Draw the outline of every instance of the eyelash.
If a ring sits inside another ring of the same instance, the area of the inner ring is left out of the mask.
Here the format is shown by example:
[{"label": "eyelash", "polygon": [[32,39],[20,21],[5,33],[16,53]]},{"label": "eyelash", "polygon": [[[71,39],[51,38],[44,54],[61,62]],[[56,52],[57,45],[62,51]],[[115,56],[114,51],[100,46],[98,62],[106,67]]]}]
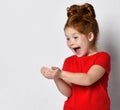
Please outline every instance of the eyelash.
[{"label": "eyelash", "polygon": [[71,40],[69,39],[71,38],[66,38],[67,41]]},{"label": "eyelash", "polygon": [[[71,38],[66,38],[67,41],[71,40],[69,39]],[[74,37],[72,38],[77,39],[79,37]]]},{"label": "eyelash", "polygon": [[74,39],[77,39],[79,37],[74,37]]}]

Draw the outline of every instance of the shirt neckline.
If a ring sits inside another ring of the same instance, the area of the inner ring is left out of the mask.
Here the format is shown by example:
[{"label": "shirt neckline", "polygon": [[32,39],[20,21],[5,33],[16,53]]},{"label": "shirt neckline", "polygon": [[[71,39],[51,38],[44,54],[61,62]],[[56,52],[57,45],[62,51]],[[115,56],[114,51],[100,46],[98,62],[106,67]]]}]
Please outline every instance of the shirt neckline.
[{"label": "shirt neckline", "polygon": [[79,56],[75,55],[78,59],[81,58],[83,58],[88,57],[86,58],[91,57],[92,57],[97,55],[101,53],[103,53],[103,51],[99,51],[93,54],[88,56],[88,55],[83,56],[81,57],[77,57]]}]

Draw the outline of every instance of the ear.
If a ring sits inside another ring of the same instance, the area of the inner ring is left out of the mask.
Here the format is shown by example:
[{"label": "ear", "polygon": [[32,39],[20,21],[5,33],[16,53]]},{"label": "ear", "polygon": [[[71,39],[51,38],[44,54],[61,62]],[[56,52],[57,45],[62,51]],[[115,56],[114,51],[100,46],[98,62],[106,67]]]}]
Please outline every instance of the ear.
[{"label": "ear", "polygon": [[92,33],[91,31],[88,35],[88,39],[90,42],[93,41],[94,37],[93,31]]}]

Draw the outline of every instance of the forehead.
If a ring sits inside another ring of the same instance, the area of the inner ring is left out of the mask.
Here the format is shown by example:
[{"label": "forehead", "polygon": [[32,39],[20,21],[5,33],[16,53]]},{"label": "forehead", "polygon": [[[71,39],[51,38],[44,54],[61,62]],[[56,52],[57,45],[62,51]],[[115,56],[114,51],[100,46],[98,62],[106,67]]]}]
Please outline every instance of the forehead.
[{"label": "forehead", "polygon": [[80,33],[75,29],[71,27],[67,27],[65,30],[65,36],[71,36],[78,35],[82,35],[84,34]]}]

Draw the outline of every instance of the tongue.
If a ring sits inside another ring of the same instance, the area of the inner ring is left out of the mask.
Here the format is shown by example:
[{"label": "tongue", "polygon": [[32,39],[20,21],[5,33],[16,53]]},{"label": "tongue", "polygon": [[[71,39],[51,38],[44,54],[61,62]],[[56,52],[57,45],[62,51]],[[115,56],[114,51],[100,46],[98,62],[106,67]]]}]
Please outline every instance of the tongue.
[{"label": "tongue", "polygon": [[76,49],[76,53],[79,54],[80,54],[80,48],[78,49]]}]

